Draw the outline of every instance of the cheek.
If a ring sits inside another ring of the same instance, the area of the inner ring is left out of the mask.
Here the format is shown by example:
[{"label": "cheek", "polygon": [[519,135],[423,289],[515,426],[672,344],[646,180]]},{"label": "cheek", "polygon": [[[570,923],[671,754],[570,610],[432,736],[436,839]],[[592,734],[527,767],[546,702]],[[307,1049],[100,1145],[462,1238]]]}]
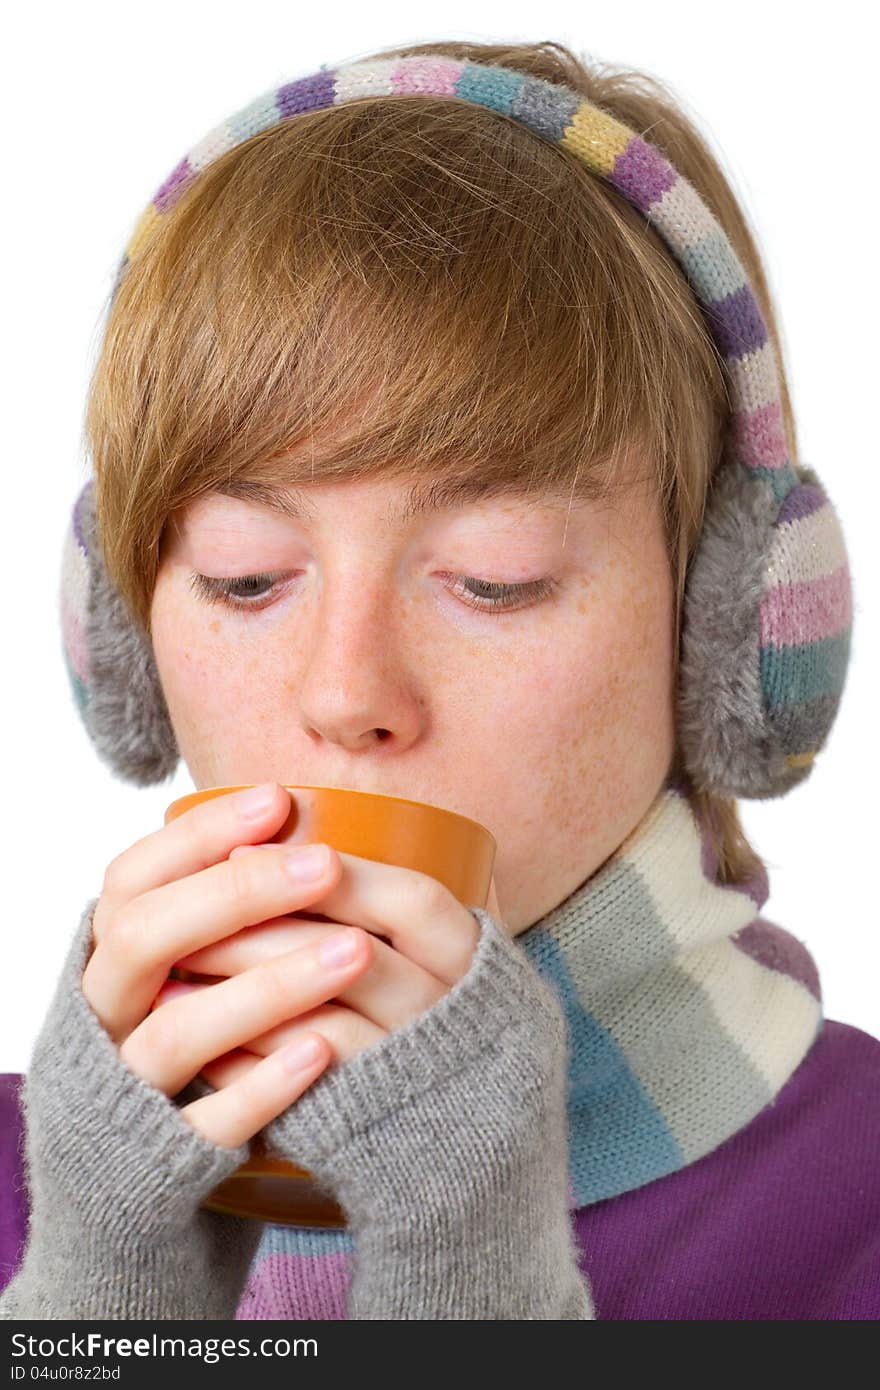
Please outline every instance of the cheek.
[{"label": "cheek", "polygon": [[153,650],[170,715],[179,742],[184,749],[195,749],[209,736],[213,737],[230,722],[240,723],[240,709],[252,707],[255,687],[251,662],[230,643],[229,630],[219,615],[199,612],[188,599],[175,593],[169,584],[163,588],[157,585],[151,612]]},{"label": "cheek", "polygon": [[609,822],[609,807],[629,805],[662,777],[672,736],[671,663],[671,593],[659,579],[657,586],[637,585],[631,574],[621,568],[612,584],[584,582],[572,604],[559,611],[541,638],[524,646],[514,661],[486,666],[475,719],[470,722],[469,742],[480,751],[480,766],[490,775],[493,799],[511,840],[535,842],[552,823],[555,834],[576,839]]}]

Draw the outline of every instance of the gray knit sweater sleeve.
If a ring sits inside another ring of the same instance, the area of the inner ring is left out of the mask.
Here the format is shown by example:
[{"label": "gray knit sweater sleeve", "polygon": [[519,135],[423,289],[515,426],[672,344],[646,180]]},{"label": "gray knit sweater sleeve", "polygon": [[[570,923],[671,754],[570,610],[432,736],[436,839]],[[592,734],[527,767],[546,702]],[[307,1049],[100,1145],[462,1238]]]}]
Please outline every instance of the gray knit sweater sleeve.
[{"label": "gray knit sweater sleeve", "polygon": [[482,929],[468,972],[428,1011],[318,1078],[298,1100],[264,1129],[268,1148],[306,1167],[344,1207],[354,1241],[354,1264],[347,1311],[350,1319],[595,1319],[589,1278],[581,1272],[568,1199],[567,1072],[566,1029],[561,1005],[519,944],[487,911],[471,908]]},{"label": "gray knit sweater sleeve", "polygon": [[199,1135],[178,1112],[190,1096],[188,1087],[174,1101],[129,1070],[81,990],[81,978],[92,950],[91,921],[98,898],[89,901],[61,972],[50,1008],[36,1041],[22,1091],[25,1126],[25,1169],[30,1196],[29,1226],[21,1266],[0,1295],[0,1319],[228,1319],[233,1315],[263,1228],[261,1223],[199,1209],[203,1198],[246,1159],[248,1144],[235,1149],[217,1146]]},{"label": "gray knit sweater sleeve", "polygon": [[[488,912],[472,907],[482,930],[468,972],[431,1009],[342,1064],[333,1066],[263,1132],[271,1149],[308,1168],[345,1208],[356,1251],[348,1314],[352,1319],[591,1319],[595,1316],[588,1279],[580,1271],[567,1193],[566,1036],[561,1007],[520,946]],[[97,899],[86,910],[25,1078],[26,1161],[32,1213],[22,1265],[0,1297],[0,1318],[233,1318],[263,1224],[200,1209],[203,1198],[244,1160],[247,1150],[216,1147],[196,1133],[178,1113],[187,1091],[172,1100],[129,1071],[81,991],[81,978],[91,947],[91,916]]]}]

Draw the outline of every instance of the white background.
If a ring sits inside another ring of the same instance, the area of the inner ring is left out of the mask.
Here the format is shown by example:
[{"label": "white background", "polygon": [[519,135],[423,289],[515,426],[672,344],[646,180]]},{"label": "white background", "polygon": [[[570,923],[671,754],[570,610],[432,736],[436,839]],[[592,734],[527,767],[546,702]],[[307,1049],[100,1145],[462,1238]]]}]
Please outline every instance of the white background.
[{"label": "white background", "polygon": [[670,83],[719,155],[759,239],[780,317],[804,461],[818,470],[842,518],[852,559],[856,608],[851,669],[837,724],[808,781],[783,800],[743,804],[745,826],[770,870],[771,896],[764,913],[805,941],[820,966],[826,1015],[880,1036],[880,912],[877,894],[877,822],[880,555],[877,429],[877,204],[874,48],[867,29],[870,6],[839,2],[814,25],[799,4],[740,3],[719,9],[680,0],[631,0],[619,6],[443,0],[441,27],[425,8],[379,0],[368,6],[299,7],[288,3],[86,3],[13,7],[5,27],[3,280],[6,483],[5,649],[6,901],[0,992],[0,1071],[23,1072],[84,902],[99,892],[106,863],[163,822],[164,806],[193,787],[182,765],[174,781],[148,790],[117,781],[96,757],[79,720],[63,666],[57,600],[61,546],[72,502],[89,470],[82,445],[82,413],[106,297],[125,242],[148,199],[185,152],[225,117],[280,83],[390,45],[453,38],[495,42],[556,40],[608,62],[642,68]]}]

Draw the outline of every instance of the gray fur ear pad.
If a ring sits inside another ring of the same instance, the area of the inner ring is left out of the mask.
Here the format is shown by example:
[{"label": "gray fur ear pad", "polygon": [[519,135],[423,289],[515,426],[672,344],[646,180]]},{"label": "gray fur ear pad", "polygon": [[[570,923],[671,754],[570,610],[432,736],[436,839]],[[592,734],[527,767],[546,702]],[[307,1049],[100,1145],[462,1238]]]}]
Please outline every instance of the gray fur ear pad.
[{"label": "gray fur ear pad", "polygon": [[851,643],[852,599],[850,568],[840,521],[815,471],[798,468],[798,484],[778,503],[770,479],[757,477],[734,461],[720,467],[709,493],[703,528],[686,577],[677,697],[677,730],[683,765],[697,788],[725,798],[764,799],[779,796],[806,779],[836,717],[847,674]]},{"label": "gray fur ear pad", "polygon": [[91,478],[83,487],[74,505],[63,551],[60,603],[64,659],[78,710],[100,759],[125,781],[148,786],[172,778],[180,758],[150,641],[130,615],[108,577],[97,537],[94,486]]},{"label": "gray fur ear pad", "polygon": [[[852,615],[851,573],[840,521],[815,472],[800,467],[799,482],[779,504],[770,483],[731,460],[721,467],[710,490],[701,537],[688,569],[683,613],[676,716],[681,765],[696,787],[726,798],[762,799],[779,796],[806,779],[836,717],[848,669]],[[76,500],[64,545],[60,599],[64,659],[79,713],[101,760],[123,779],[142,786],[161,782],[173,776],[180,758],[150,640],[133,621],[107,575],[96,536],[94,482],[90,478]]]}]

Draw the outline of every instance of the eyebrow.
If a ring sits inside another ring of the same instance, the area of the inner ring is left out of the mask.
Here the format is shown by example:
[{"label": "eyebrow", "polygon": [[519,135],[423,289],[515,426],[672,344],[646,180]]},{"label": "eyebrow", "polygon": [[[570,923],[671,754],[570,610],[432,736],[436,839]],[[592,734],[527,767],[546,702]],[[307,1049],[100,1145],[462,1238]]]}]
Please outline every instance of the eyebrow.
[{"label": "eyebrow", "polygon": [[[568,511],[573,503],[572,488],[567,485],[536,485],[525,479],[489,479],[473,476],[462,478],[442,478],[416,482],[406,490],[403,497],[390,505],[382,519],[385,525],[402,524],[429,512],[451,507],[462,507],[474,502],[500,496],[534,501],[547,508]],[[297,521],[314,521],[317,510],[300,488],[280,488],[270,483],[249,479],[233,480],[217,490],[220,494],[270,509]]]}]

